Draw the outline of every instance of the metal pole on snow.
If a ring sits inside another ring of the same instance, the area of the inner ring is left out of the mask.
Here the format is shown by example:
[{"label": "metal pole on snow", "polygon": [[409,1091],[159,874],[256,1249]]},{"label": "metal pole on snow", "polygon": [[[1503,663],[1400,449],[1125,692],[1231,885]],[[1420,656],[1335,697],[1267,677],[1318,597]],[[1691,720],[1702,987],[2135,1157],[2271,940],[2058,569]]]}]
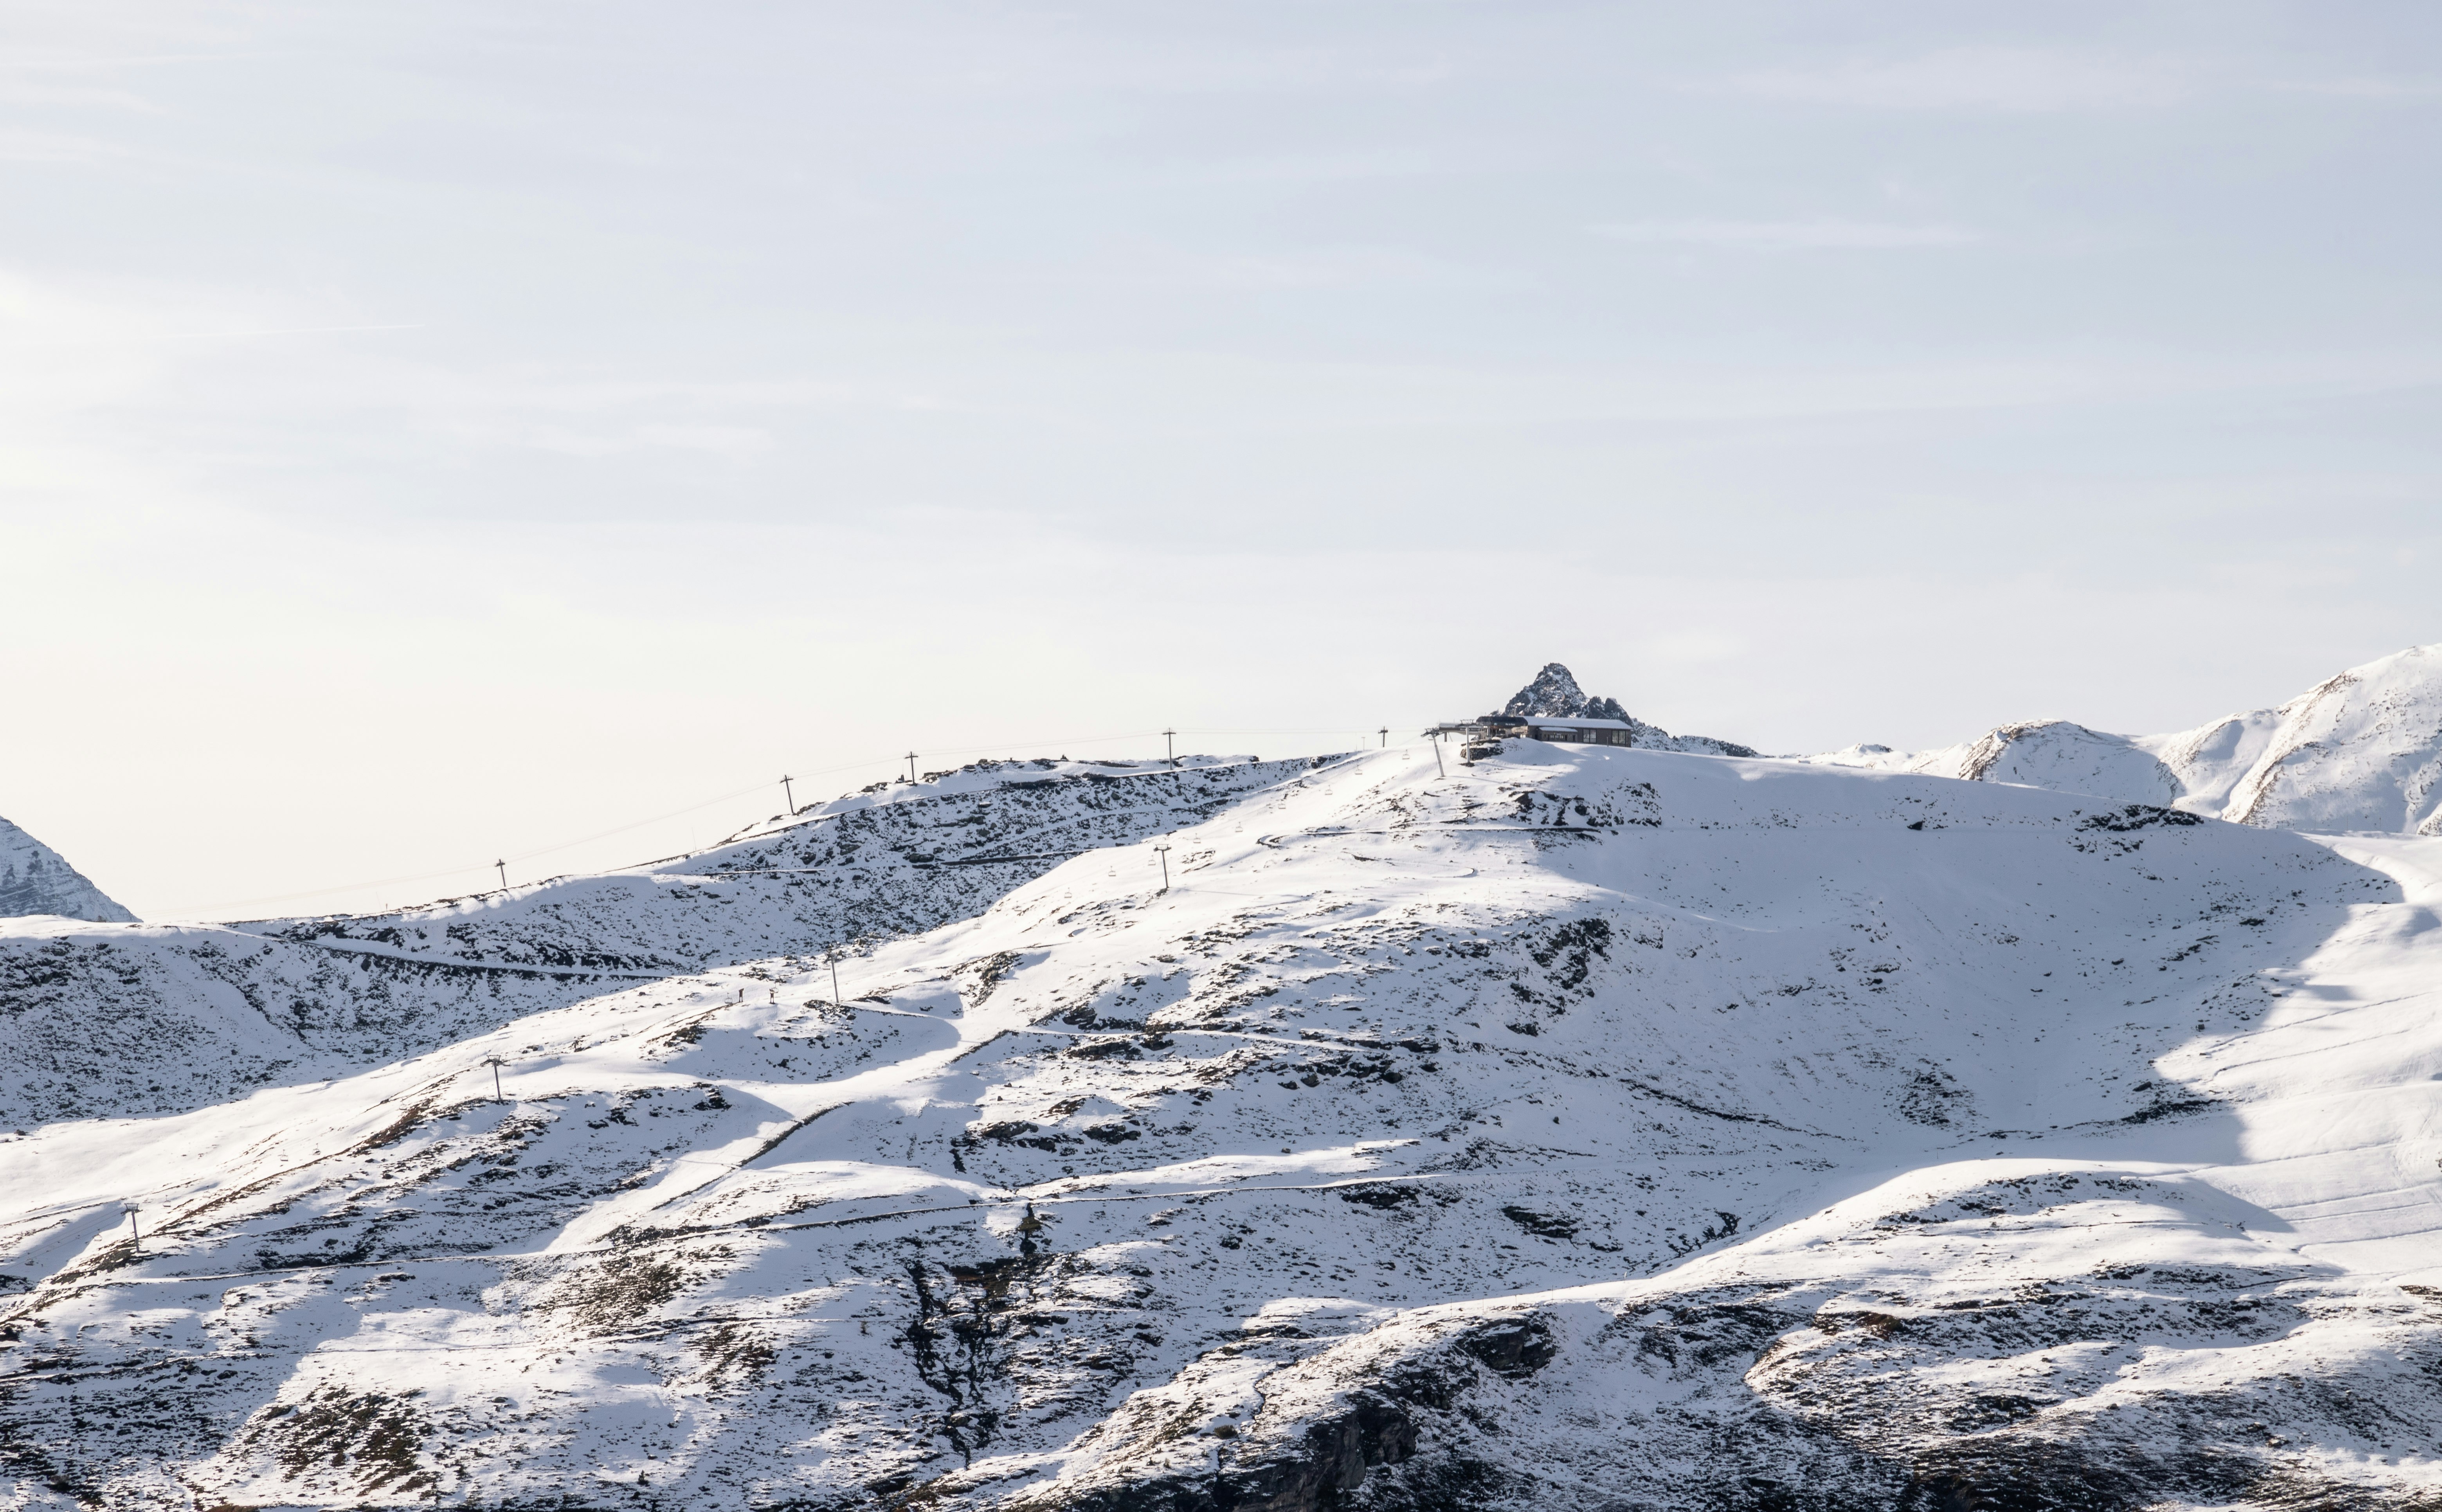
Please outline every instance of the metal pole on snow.
[{"label": "metal pole on snow", "polygon": [[1154,847],[1161,865],[1163,881],[1162,891],[1166,893],[1170,885],[1167,871],[1167,853],[1171,847],[1165,843]]},{"label": "metal pole on snow", "polygon": [[500,873],[501,887],[503,891],[507,890],[504,861],[497,860],[495,864]]},{"label": "metal pole on snow", "polygon": [[909,774],[908,779],[912,785],[916,780],[916,770],[917,753],[912,751],[906,755],[909,765]]},{"label": "metal pole on snow", "polygon": [[784,797],[788,806],[788,811],[793,816],[796,811],[793,802],[793,790],[791,786],[793,778],[785,774],[781,779],[784,789]]},{"label": "metal pole on snow", "polygon": [[1177,764],[1175,750],[1175,743],[1174,737],[1176,732],[1172,729],[1166,729],[1162,732],[1165,736],[1166,749],[1166,758],[1169,764],[1175,768]]}]

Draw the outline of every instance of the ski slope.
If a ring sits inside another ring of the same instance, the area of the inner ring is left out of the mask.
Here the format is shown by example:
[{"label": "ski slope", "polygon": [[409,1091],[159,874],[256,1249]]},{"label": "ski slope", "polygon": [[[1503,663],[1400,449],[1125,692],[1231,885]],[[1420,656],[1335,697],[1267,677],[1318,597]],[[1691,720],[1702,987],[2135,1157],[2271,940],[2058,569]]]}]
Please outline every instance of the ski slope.
[{"label": "ski slope", "polygon": [[[1522,742],[1444,776],[1423,744],[1262,774],[974,897],[971,910],[868,940],[839,973],[798,946],[611,983],[378,1064],[173,1112],[47,1124],[0,1143],[9,1343],[0,1388],[16,1504],[1210,1507],[1899,1504],[2419,1504],[2441,1492],[2442,1278],[2433,1255],[2442,1155],[2442,840],[2314,836],[2043,789],[1817,763]],[[861,896],[835,871],[797,895],[739,892],[735,926]],[[1040,795],[997,785],[962,797],[985,827]]]},{"label": "ski slope", "polygon": [[871,939],[924,929],[980,910],[1008,888],[1080,851],[1175,828],[1302,768],[1303,763],[1197,758],[1167,763],[992,762],[871,790],[762,823],[704,850],[604,874],[565,877],[384,914],[214,924],[117,925],[44,917],[0,921],[0,1126],[198,1108],[270,1085],[319,1081],[403,1058],[538,1011],[592,998],[626,984],[782,956],[859,950]]}]

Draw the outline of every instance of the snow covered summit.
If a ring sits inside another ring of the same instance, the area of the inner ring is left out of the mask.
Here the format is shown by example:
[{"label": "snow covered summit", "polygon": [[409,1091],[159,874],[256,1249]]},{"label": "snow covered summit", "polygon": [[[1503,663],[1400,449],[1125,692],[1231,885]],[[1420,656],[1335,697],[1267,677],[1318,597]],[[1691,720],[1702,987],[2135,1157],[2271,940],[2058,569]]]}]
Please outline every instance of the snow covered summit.
[{"label": "snow covered summit", "polygon": [[2231,822],[2326,833],[2370,831],[2442,835],[2442,643],[2407,649],[2341,672],[2278,706],[2234,714],[2193,729],[2154,736],[2119,736],[2059,719],[1999,725],[1976,740],[1930,752],[1905,753],[1869,744],[1808,758],[1811,762],[2019,784],[2169,807]]},{"label": "snow covered summit", "polygon": [[54,916],[98,922],[135,922],[136,916],[105,894],[60,855],[5,818],[0,818],[0,917]]}]

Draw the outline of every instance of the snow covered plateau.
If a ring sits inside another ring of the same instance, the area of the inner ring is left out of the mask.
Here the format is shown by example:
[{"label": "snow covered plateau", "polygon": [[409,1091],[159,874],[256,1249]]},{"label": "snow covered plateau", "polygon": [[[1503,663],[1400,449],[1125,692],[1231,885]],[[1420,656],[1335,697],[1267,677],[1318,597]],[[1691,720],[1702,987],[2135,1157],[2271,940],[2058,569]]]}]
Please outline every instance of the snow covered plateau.
[{"label": "snow covered plateau", "polygon": [[1291,762],[989,763],[785,815],[692,856],[384,915],[223,925],[0,920],[0,1470],[11,1507],[908,1508],[1170,1512],[1512,1509],[2442,1508],[2442,855],[2412,722],[2441,706],[2442,653],[2377,662],[2219,736],[2129,741],[2180,786],[2093,794],[2036,769],[1904,770],[1874,753],[1806,760],[1515,740],[1468,766],[1427,743]]}]

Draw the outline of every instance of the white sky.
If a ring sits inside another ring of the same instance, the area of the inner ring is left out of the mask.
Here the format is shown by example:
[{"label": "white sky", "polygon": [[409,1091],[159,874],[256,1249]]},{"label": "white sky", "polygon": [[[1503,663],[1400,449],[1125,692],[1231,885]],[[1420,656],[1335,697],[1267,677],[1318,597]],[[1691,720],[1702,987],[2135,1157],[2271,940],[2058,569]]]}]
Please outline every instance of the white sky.
[{"label": "white sky", "polygon": [[1482,709],[1555,658],[1656,723],[1780,750],[1947,743],[2016,717],[2155,731],[2283,699],[2339,667],[2442,635],[2436,157],[2442,155],[2442,10],[2428,5],[1289,3],[126,5],[11,0],[0,69],[0,596],[7,617],[0,808],[146,918],[378,907],[512,880],[663,855],[776,810],[781,771],[816,797],[886,775],[891,753],[1149,755],[1174,724],[1198,748],[1288,754]]}]

